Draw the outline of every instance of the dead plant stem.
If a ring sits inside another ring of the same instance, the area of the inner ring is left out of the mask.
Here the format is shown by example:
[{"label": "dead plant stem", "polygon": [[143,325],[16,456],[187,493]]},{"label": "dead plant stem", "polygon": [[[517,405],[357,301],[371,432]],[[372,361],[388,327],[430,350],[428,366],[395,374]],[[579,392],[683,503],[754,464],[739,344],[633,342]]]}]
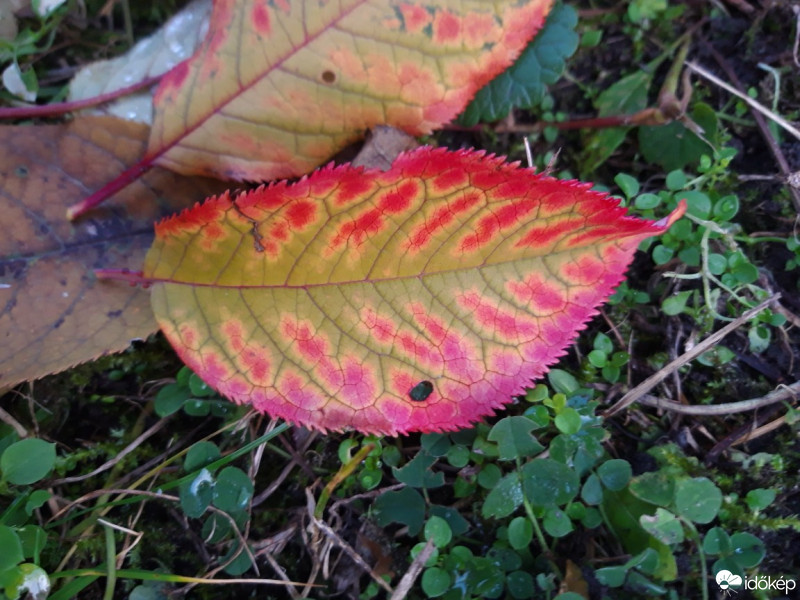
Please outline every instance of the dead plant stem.
[{"label": "dead plant stem", "polygon": [[[793,172],[786,158],[777,142],[773,137],[762,113],[753,108],[752,113],[754,119],[778,166],[782,176],[788,179]],[[701,43],[711,54],[730,80],[739,90],[744,89],[736,74],[728,62],[707,40],[700,38]],[[790,184],[789,189],[796,212],[800,213],[800,191]],[[740,90],[737,96],[744,95]],[[748,101],[748,106],[752,106]]]},{"label": "dead plant stem", "polygon": [[78,482],[95,476],[113,467],[129,454],[141,445],[147,439],[159,431],[170,421],[169,416],[161,419],[151,427],[136,438],[114,457],[90,473],[78,476],[64,478],[53,482],[53,485],[59,485]]},{"label": "dead plant stem", "polygon": [[745,312],[730,323],[716,332],[710,335],[691,349],[675,359],[628,392],[610,408],[602,414],[607,418],[612,416],[640,399],[673,372],[687,364],[722,340],[726,336],[752,319],[780,298],[780,294],[776,294],[757,306]]},{"label": "dead plant stem", "polygon": [[641,404],[682,414],[701,416],[718,416],[750,411],[759,409],[779,402],[786,401],[800,397],[800,381],[788,386],[783,385],[762,397],[734,402],[710,405],[686,405],[673,401],[646,394],[642,395],[639,400]]},{"label": "dead plant stem", "polygon": [[418,577],[423,567],[433,553],[435,546],[432,538],[426,542],[424,547],[413,561],[391,595],[390,600],[402,600],[406,598],[412,586]]},{"label": "dead plant stem", "polygon": [[21,439],[28,437],[28,432],[26,428],[9,413],[0,406],[0,420],[13,428],[17,434]]},{"label": "dead plant stem", "polygon": [[699,65],[688,60],[686,64],[691,70],[713,83],[739,98],[754,110],[769,118],[800,141],[800,131],[782,117],[753,99],[717,77]]}]

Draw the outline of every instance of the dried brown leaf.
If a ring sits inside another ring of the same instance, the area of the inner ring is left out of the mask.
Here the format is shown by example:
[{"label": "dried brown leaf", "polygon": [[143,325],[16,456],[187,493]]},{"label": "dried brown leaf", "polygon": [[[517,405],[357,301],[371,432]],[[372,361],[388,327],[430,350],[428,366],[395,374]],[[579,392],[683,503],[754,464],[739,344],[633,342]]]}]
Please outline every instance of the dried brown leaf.
[{"label": "dried brown leaf", "polygon": [[64,218],[65,208],[136,162],[145,148],[149,130],[146,126],[106,117],[84,117],[62,125],[0,127],[0,221],[4,235],[0,236],[0,385],[4,386],[41,377],[106,353],[123,350],[133,339],[145,337],[157,329],[149,304],[148,292],[136,288],[98,282],[92,269],[110,267],[140,269],[145,252],[153,240],[153,221],[223,189],[221,184],[206,179],[183,177],[162,169],[151,171],[98,211],[74,224]]}]

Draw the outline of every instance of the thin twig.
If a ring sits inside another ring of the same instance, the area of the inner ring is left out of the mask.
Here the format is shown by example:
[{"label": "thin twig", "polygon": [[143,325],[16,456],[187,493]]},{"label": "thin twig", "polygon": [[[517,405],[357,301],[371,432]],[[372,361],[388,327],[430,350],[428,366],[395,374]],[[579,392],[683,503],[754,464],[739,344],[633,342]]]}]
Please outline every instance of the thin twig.
[{"label": "thin twig", "polygon": [[20,423],[9,413],[0,406],[0,421],[2,421],[13,428],[19,437],[25,439],[29,434],[25,427]]},{"label": "thin twig", "polygon": [[323,520],[315,517],[316,506],[310,488],[306,489],[308,509],[308,515],[311,521],[310,526],[314,528],[325,536],[343,551],[360,567],[380,586],[390,594],[394,593],[392,587],[372,569],[360,555],[344,540]]},{"label": "thin twig", "polygon": [[527,164],[528,168],[534,168],[534,164],[531,147],[530,142],[528,136],[524,136],[523,139],[526,155]]},{"label": "thin twig", "polygon": [[265,557],[273,569],[285,583],[285,588],[287,592],[293,600],[297,600],[302,598],[295,588],[295,584],[290,580],[281,566],[270,552],[263,552],[259,554]]},{"label": "thin twig", "polygon": [[388,486],[379,488],[366,492],[345,497],[338,499],[331,505],[330,510],[333,513],[338,512],[338,508],[343,505],[346,505],[359,500],[367,499],[371,499],[388,491],[396,491],[407,486],[403,483],[399,483]]},{"label": "thin twig", "polygon": [[745,436],[750,434],[764,423],[778,416],[782,409],[780,405],[774,404],[752,415],[752,419],[738,427],[714,445],[706,454],[704,458],[705,462],[710,465],[715,463],[724,452],[728,451],[731,447]]},{"label": "thin twig", "polygon": [[77,482],[93,477],[113,467],[125,457],[141,445],[147,439],[162,429],[169,420],[169,416],[161,419],[149,429],[144,432],[134,440],[114,457],[90,473],[78,476],[64,478],[53,482],[53,485],[60,485]]},{"label": "thin twig", "polygon": [[780,294],[776,294],[757,306],[747,311],[718,331],[710,335],[691,349],[659,370],[627,393],[609,409],[602,414],[607,418],[617,413],[638,400],[673,372],[685,365],[718,343],[729,334],[756,316],[780,298]]},{"label": "thin twig", "polygon": [[783,305],[779,305],[775,307],[775,312],[781,315],[787,319],[792,325],[796,327],[800,327],[800,317],[787,309]]},{"label": "thin twig", "polygon": [[265,539],[260,540],[252,544],[253,553],[257,558],[264,557],[281,579],[287,582],[286,587],[287,593],[295,600],[301,598],[282,566],[278,563],[274,556],[275,553],[280,554],[293,536],[297,533],[298,525],[293,523],[287,527],[270,537]]},{"label": "thin twig", "polygon": [[647,394],[638,398],[641,404],[682,414],[701,416],[719,416],[755,410],[780,402],[797,398],[800,394],[800,381],[788,386],[780,386],[771,392],[762,397],[734,402],[710,405],[686,405]]},{"label": "thin twig", "polygon": [[261,504],[278,489],[291,472],[299,464],[292,458],[285,466],[279,476],[270,482],[269,486],[263,491],[253,498],[251,505],[253,509]]},{"label": "thin twig", "polygon": [[781,416],[765,424],[754,429],[743,435],[733,442],[732,442],[731,446],[739,445],[750,442],[760,437],[777,429],[786,424],[786,415],[781,415]]},{"label": "thin twig", "polygon": [[121,568],[123,559],[129,552],[135,548],[144,536],[144,532],[138,532],[120,525],[111,522],[101,518],[97,518],[97,523],[105,527],[125,533],[135,538],[131,546],[124,549],[116,555],[116,568]]},{"label": "thin twig", "polygon": [[[792,170],[786,158],[777,142],[774,138],[763,115],[753,108],[752,113],[753,117],[767,145],[777,164],[782,175],[790,184],[789,189],[796,212],[800,213],[800,190],[793,186],[790,179],[792,174]],[[743,86],[738,78],[736,73],[726,59],[705,38],[700,38],[701,42],[726,74],[730,81],[741,90]]]},{"label": "thin twig", "polygon": [[177,453],[190,444],[194,439],[196,434],[205,427],[205,423],[200,423],[179,440],[173,443],[163,452],[128,472],[123,476],[113,482],[114,487],[121,488],[132,487],[136,487],[144,481],[138,481],[136,485],[128,485],[128,482],[136,480],[140,477],[142,473],[150,473],[154,479],[158,474],[151,471],[151,468],[158,465],[158,472],[162,473],[167,471],[169,467],[168,456],[171,453]]},{"label": "thin twig", "polygon": [[795,30],[796,28],[795,36],[792,53],[794,62],[797,67],[800,68],[800,59],[798,56],[798,49],[800,46],[800,6],[794,4],[792,8],[796,18],[796,23]]},{"label": "thin twig", "polygon": [[[73,501],[51,517],[51,521],[57,520],[73,509],[77,505],[97,497],[114,494],[122,496],[133,495],[176,503],[180,503],[180,497],[159,492],[155,492],[133,489],[101,489],[88,493]],[[235,520],[226,512],[212,505],[205,509],[219,515],[227,520],[230,524],[232,529],[243,549],[247,553],[251,561],[255,566],[255,558],[250,549]],[[238,554],[231,558],[235,559]]]},{"label": "thin twig", "polygon": [[702,67],[693,62],[687,61],[686,65],[696,73],[741,99],[743,101],[755,110],[766,116],[800,140],[800,131],[782,117],[722,80],[717,77]]},{"label": "thin twig", "polygon": [[321,532],[338,546],[379,585],[389,593],[394,593],[390,585],[382,578],[376,574],[373,570],[356,551],[329,526],[322,519],[313,519],[314,524]]},{"label": "thin twig", "polygon": [[295,450],[291,455],[291,460],[287,463],[278,477],[271,481],[267,488],[254,497],[251,503],[251,508],[255,508],[261,504],[278,489],[294,468],[297,466],[302,468],[302,457],[309,448],[317,436],[316,431],[308,435],[305,440],[300,451]]}]

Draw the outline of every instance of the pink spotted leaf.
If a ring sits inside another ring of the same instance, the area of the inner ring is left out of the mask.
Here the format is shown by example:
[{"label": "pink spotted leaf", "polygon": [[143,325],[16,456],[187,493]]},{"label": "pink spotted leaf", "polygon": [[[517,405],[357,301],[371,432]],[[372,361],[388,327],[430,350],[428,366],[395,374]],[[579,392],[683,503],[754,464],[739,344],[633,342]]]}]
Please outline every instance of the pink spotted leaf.
[{"label": "pink spotted leaf", "polygon": [[388,434],[456,430],[493,413],[548,370],[620,282],[641,240],[664,232],[683,212],[683,205],[658,223],[631,217],[610,196],[589,190],[590,184],[552,179],[477,151],[450,151],[425,147],[400,156],[387,172],[328,166],[294,184],[278,183],[234,198],[226,193],[160,223],[142,275],[152,284],[152,303],[159,325],[185,362],[209,384],[234,401],[311,428]]}]

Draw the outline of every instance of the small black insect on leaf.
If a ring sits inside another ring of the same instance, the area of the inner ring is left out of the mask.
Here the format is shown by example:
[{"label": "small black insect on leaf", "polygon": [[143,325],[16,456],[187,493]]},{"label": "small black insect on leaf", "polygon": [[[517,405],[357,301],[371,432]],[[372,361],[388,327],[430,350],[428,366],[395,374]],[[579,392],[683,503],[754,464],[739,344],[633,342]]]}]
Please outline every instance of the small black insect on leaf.
[{"label": "small black insect on leaf", "polygon": [[433,384],[429,381],[425,380],[420,382],[413,387],[408,393],[411,400],[421,402],[427,399],[433,391]]}]

